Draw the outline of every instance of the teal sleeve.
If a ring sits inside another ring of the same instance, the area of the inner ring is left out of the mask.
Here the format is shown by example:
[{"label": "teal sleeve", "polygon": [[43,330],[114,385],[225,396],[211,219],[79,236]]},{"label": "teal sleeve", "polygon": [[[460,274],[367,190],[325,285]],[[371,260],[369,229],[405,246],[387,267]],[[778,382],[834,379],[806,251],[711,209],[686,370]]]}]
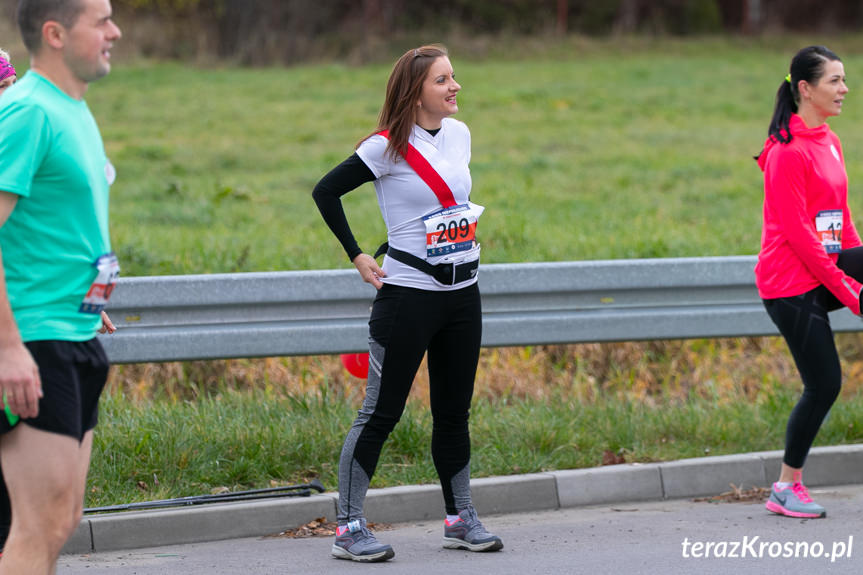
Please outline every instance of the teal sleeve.
[{"label": "teal sleeve", "polygon": [[32,181],[47,152],[50,128],[45,113],[38,107],[13,103],[0,110],[0,190],[26,197],[30,195]]}]

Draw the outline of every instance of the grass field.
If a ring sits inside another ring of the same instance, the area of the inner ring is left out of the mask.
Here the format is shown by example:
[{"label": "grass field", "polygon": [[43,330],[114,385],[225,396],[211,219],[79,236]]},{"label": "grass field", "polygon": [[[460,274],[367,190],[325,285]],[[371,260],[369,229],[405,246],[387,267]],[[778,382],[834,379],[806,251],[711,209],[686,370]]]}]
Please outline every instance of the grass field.
[{"label": "grass field", "polygon": [[[786,73],[789,58],[807,39],[664,41],[641,39],[598,41],[574,40],[555,43],[527,42],[490,48],[481,55],[451,51],[462,90],[459,117],[472,128],[474,201],[487,206],[480,231],[485,263],[502,262],[757,254],[760,234],[761,176],[752,158],[762,145],[776,89]],[[112,191],[112,237],[126,276],[350,267],[316,210],[309,194],[316,181],[374,127],[390,64],[355,67],[330,63],[283,69],[196,69],[174,64],[142,62],[119,66],[87,95],[120,176]],[[800,386],[781,341],[760,339],[484,350],[472,420],[475,476],[599,465],[605,452],[622,453],[629,462],[781,448],[785,420]],[[114,373],[96,439],[88,506],[296,481],[317,475],[333,489],[338,450],[362,395],[361,383],[346,376],[333,357],[119,367]],[[421,375],[404,418],[386,447],[374,486],[435,481],[429,453],[430,422]],[[863,133],[856,129],[862,117],[863,38],[830,41],[844,58],[850,91],[842,117],[830,122],[842,140],[849,174],[851,209],[863,214]],[[854,335],[840,337],[847,386],[818,440],[820,444],[859,442],[863,345]],[[370,250],[385,237],[371,185],[345,197],[349,218],[361,245]]]},{"label": "grass field", "polygon": [[[225,393],[188,402],[160,402],[156,411],[151,404],[132,404],[115,393],[106,396],[101,407],[112,416],[97,433],[88,493],[89,506],[207,493],[225,487],[232,489],[297,483],[318,476],[330,491],[336,488],[338,458],[345,435],[362,397],[356,393],[345,395],[324,385],[322,394],[270,396],[260,390]],[[705,398],[655,404],[606,397],[585,403],[567,394],[554,392],[544,401],[519,398],[479,397],[472,408],[472,476],[477,477],[599,466],[607,452],[623,457],[626,462],[646,462],[782,448],[785,422],[797,397],[788,386],[755,401],[715,402]],[[430,411],[421,401],[412,401],[385,447],[372,487],[436,482],[436,475],[430,453],[431,421]],[[819,436],[818,445],[852,443],[863,438],[859,415],[863,405],[863,395],[839,400]]]},{"label": "grass field", "polygon": [[[777,339],[757,339],[605,344],[482,350],[471,420],[473,477],[598,466],[613,455],[633,463],[783,448],[785,422],[801,388],[790,358]],[[361,402],[364,382],[346,374],[336,358],[318,357],[154,365],[121,366],[102,404],[104,418],[97,432],[87,501],[90,506],[206,493],[210,491],[298,483],[318,476],[329,489],[335,489],[340,446]],[[383,451],[373,487],[436,482],[430,451],[431,424],[426,373],[421,369],[404,414]],[[861,442],[863,433],[859,415],[863,407],[863,335],[840,336],[846,386],[817,439],[817,446]]]},{"label": "grass field", "polygon": [[[452,57],[462,89],[458,118],[470,125],[473,138],[473,200],[488,207],[480,229],[485,262],[556,261],[589,259],[756,254],[760,235],[761,177],[752,157],[760,150],[772,109],[773,96],[786,71],[792,48],[761,46],[753,40],[637,44],[627,51],[610,43],[563,43],[554,57],[471,59],[454,52]],[[107,147],[120,175],[112,194],[112,233],[126,276],[347,267],[349,263],[317,213],[309,192],[324,173],[352,152],[354,144],[374,128],[390,64],[362,67],[323,65],[285,69],[193,69],[174,64],[117,66],[112,75],[92,87],[88,100],[102,127]],[[851,209],[863,208],[858,192],[863,182],[863,134],[853,128],[863,119],[863,97],[855,98],[855,79],[863,75],[863,53],[853,51],[844,57],[851,90],[842,117],[831,122],[843,140],[851,183]],[[349,218],[362,247],[369,251],[385,238],[371,184],[345,198]]]}]

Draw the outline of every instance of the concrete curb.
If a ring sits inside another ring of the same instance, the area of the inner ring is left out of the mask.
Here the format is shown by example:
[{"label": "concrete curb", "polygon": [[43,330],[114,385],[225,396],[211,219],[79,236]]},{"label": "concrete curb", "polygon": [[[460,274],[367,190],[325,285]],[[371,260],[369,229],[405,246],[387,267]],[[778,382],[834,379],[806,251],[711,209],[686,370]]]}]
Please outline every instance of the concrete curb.
[{"label": "concrete curb", "polygon": [[[730,490],[730,483],[742,488],[769,485],[778,475],[783,451],[771,451],[736,455],[697,458],[663,463],[627,464],[595,468],[476,479],[471,481],[472,498],[481,515],[612,503],[694,497],[716,494]],[[269,535],[300,526],[319,517],[335,518],[337,493],[327,493],[303,498],[287,498],[152,511],[144,511],[86,516],[62,551],[76,554]],[[365,510],[369,520],[375,522],[405,522],[441,518],[443,506],[442,494],[438,485],[418,485],[369,490]],[[863,444],[813,448],[807,460],[806,481],[809,487],[863,483]]]}]

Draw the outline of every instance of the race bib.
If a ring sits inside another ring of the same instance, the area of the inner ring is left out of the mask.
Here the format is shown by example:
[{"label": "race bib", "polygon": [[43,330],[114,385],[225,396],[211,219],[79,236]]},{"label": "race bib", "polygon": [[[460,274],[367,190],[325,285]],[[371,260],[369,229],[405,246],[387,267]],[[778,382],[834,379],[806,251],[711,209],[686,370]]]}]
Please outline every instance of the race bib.
[{"label": "race bib", "polygon": [[101,256],[92,264],[97,268],[97,275],[90,287],[79,309],[79,312],[89,314],[100,314],[104,309],[107,304],[112,292],[120,271],[119,264],[116,255],[112,252]]},{"label": "race bib", "polygon": [[435,211],[423,217],[426,229],[426,240],[427,258],[433,258],[470,250],[474,247],[477,223],[484,208],[476,204],[467,203]]},{"label": "race bib", "polygon": [[816,232],[827,254],[838,253],[842,250],[842,210],[825,210],[818,212],[815,218]]}]

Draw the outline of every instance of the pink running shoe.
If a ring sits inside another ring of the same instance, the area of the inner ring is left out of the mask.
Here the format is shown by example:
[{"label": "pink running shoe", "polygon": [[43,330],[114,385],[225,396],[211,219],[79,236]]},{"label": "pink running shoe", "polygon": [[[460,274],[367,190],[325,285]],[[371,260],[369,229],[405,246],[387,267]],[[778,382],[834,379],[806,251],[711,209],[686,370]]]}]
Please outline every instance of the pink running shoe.
[{"label": "pink running shoe", "polygon": [[786,516],[801,518],[821,518],[826,516],[826,510],[820,505],[814,502],[809,495],[806,487],[799,481],[795,481],[792,486],[779,489],[774,482],[766,507],[769,511]]}]

